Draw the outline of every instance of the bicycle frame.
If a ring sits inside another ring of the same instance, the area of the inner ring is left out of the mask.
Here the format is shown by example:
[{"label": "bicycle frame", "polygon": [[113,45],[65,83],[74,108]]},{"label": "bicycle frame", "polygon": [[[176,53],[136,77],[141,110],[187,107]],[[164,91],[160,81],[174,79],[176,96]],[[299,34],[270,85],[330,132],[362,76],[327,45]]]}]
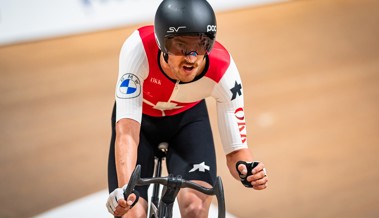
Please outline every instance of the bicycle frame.
[{"label": "bicycle frame", "polygon": [[[162,162],[165,158],[167,153],[168,145],[167,143],[161,143],[158,147],[159,150],[157,155],[155,157],[156,160],[154,177],[156,178],[161,177],[162,169]],[[153,186],[153,191],[150,204],[149,218],[158,218],[159,196],[160,188],[160,184],[155,183]]]}]

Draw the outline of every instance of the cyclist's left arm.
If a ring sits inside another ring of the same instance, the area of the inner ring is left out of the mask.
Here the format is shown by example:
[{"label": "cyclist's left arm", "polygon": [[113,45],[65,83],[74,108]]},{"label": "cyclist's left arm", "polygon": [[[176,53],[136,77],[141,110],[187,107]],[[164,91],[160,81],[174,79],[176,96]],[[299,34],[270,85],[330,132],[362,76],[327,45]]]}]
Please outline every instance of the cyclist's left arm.
[{"label": "cyclist's left arm", "polygon": [[[241,80],[240,75],[234,61],[231,56],[230,65],[213,92],[213,96],[215,97],[217,104],[218,124],[220,136],[226,156],[228,167],[233,177],[239,180],[241,179],[237,170],[238,169],[241,173],[246,174],[247,167],[242,164],[236,167],[236,163],[239,161],[244,161],[248,163],[253,162],[252,154],[248,148],[247,139],[246,122],[244,110],[244,101],[242,81]],[[260,163],[256,168],[251,171],[255,175],[249,176],[247,180],[253,184],[256,184],[255,189],[263,189],[263,187],[267,182],[263,163]]]}]

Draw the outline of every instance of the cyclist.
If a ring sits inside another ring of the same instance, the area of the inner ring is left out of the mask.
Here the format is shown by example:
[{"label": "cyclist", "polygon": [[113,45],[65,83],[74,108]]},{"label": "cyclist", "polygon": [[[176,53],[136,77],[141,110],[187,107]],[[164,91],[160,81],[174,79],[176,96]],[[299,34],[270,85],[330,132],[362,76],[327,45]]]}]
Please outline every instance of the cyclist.
[{"label": "cyclist", "polygon": [[[160,142],[169,142],[169,148],[166,161],[169,173],[180,175],[185,179],[195,181],[201,185],[210,187],[216,179],[216,158],[213,138],[205,98],[212,96],[216,99],[219,131],[227,161],[227,165],[232,175],[246,186],[259,190],[265,189],[268,181],[263,163],[259,163],[252,171],[252,175],[248,177],[240,176],[236,169],[246,176],[248,168],[243,164],[236,166],[237,162],[242,160],[251,163],[253,159],[247,144],[242,85],[238,70],[230,54],[220,43],[215,40],[217,29],[215,13],[207,0],[163,0],[155,13],[154,26],[144,26],[133,32],[124,43],[120,51],[118,81],[116,86],[115,101],[112,116],[112,134],[108,167],[109,196],[107,204],[108,209],[114,216],[133,217],[146,217],[147,209],[147,187],[135,187],[141,197],[131,210],[131,206],[137,197],[133,193],[125,200],[122,194],[137,163],[142,166],[141,178],[145,178],[153,176],[154,164],[154,155]],[[211,202],[211,197],[190,189],[182,189],[177,197],[182,217],[208,217],[208,212]]]}]

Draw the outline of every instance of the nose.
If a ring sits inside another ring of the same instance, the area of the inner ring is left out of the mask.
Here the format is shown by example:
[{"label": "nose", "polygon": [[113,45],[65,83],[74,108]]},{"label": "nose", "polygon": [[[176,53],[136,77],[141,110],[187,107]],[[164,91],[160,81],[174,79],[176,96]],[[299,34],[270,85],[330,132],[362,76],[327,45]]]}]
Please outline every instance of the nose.
[{"label": "nose", "polygon": [[188,52],[185,56],[185,59],[188,61],[186,62],[193,63],[196,61],[197,57],[197,55],[198,55],[196,51],[190,51],[192,52]]},{"label": "nose", "polygon": [[195,51],[192,51],[187,54],[188,55],[195,56],[195,57],[199,54]]}]

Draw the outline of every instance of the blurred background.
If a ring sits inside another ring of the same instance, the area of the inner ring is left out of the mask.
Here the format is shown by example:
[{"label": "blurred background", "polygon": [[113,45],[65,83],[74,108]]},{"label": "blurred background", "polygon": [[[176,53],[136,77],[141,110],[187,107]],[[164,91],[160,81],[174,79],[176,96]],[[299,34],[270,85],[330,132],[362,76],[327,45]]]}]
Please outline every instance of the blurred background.
[{"label": "blurred background", "polygon": [[[216,8],[218,23],[218,40],[229,49],[239,69],[243,81],[249,145],[256,159],[265,162],[270,180],[268,189],[264,191],[247,190],[229,175],[217,131],[214,100],[208,100],[218,159],[218,174],[223,177],[228,211],[237,217],[283,218],[326,217],[332,218],[379,217],[379,210],[376,205],[379,201],[379,170],[375,168],[379,162],[379,1],[372,0],[237,1],[233,4],[222,0],[209,2]],[[103,190],[107,189],[107,160],[110,137],[110,119],[118,68],[118,55],[123,41],[139,26],[152,23],[154,12],[160,1],[110,0],[30,1],[0,0],[0,177],[0,218],[33,217],[46,211]]]}]

